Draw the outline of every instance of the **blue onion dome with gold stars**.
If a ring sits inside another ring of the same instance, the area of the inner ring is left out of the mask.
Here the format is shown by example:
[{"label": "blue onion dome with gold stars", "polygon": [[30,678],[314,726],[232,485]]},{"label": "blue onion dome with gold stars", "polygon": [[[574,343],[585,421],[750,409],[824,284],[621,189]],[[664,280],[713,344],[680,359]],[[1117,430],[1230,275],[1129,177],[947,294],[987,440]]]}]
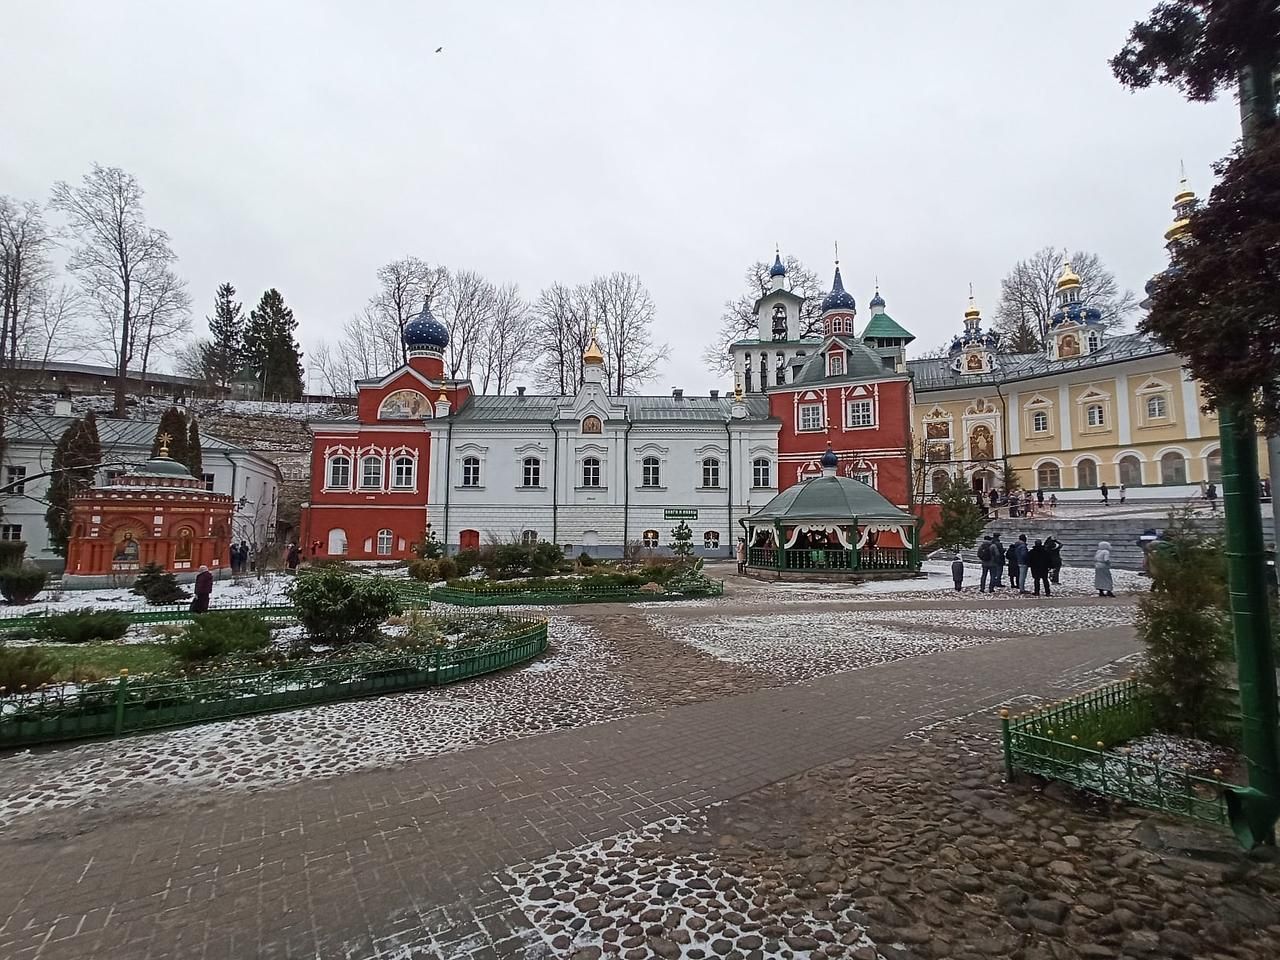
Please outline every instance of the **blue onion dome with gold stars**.
[{"label": "blue onion dome with gold stars", "polygon": [[1049,319],[1051,329],[1067,323],[1082,326],[1094,326],[1103,324],[1101,311],[1095,307],[1086,305],[1083,300],[1080,276],[1073,269],[1069,259],[1064,259],[1062,271],[1058,279],[1056,295],[1057,305]]},{"label": "blue onion dome with gold stars", "polygon": [[822,312],[838,310],[856,312],[856,303],[853,296],[844,289],[840,268],[837,262],[832,289],[824,299],[821,305]]},{"label": "blue onion dome with gold stars", "polygon": [[868,304],[871,309],[881,308],[885,307],[886,302],[877,289],[873,297]]},{"label": "blue onion dome with gold stars", "polygon": [[775,253],[775,261],[769,271],[770,278],[779,277],[785,277],[786,273],[786,268],[780,258],[780,252]]},{"label": "blue onion dome with gold stars", "polygon": [[822,467],[833,469],[838,466],[838,458],[832,447],[831,443],[828,442],[826,450],[822,457],[820,462]]},{"label": "blue onion dome with gold stars", "polygon": [[994,331],[983,331],[981,324],[981,314],[971,289],[967,308],[964,315],[964,331],[954,338],[949,349],[949,354],[954,357],[967,350],[978,349],[996,352],[1001,335]]},{"label": "blue onion dome with gold stars", "polygon": [[449,342],[449,334],[447,328],[435,318],[428,305],[424,305],[423,310],[407,324],[403,333],[403,342],[408,349],[435,352],[443,352]]}]

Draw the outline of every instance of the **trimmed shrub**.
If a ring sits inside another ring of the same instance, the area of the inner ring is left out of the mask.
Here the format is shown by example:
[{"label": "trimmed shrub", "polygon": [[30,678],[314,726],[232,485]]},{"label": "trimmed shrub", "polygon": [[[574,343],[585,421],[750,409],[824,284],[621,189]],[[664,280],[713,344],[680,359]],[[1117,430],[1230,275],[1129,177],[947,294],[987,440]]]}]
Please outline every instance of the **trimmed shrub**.
[{"label": "trimmed shrub", "polygon": [[189,599],[189,595],[180,587],[174,574],[166,571],[158,564],[153,562],[145,565],[140,571],[132,588],[132,592],[145,598],[147,602],[154,605],[178,603]]},{"label": "trimmed shrub", "polygon": [[51,681],[59,669],[58,662],[37,647],[8,648],[0,646],[0,688],[10,692],[17,692],[24,686],[31,688],[38,687]]},{"label": "trimmed shrub", "polygon": [[31,602],[45,587],[48,577],[47,572],[33,565],[28,564],[0,569],[0,594],[6,602],[13,604],[23,604]]},{"label": "trimmed shrub", "polygon": [[459,572],[458,565],[454,560],[446,557],[443,557],[437,561],[437,575],[440,580],[449,580],[457,577]]},{"label": "trimmed shrub", "polygon": [[471,572],[474,568],[480,564],[481,560],[479,550],[469,549],[467,550],[461,550],[455,554],[454,559],[457,566],[459,575],[465,576]]},{"label": "trimmed shrub", "polygon": [[188,625],[182,635],[169,642],[168,647],[177,658],[188,663],[208,660],[228,655],[260,653],[267,648],[271,641],[270,629],[264,621],[253,614],[241,611],[207,613],[199,616]]},{"label": "trimmed shrub", "polygon": [[714,594],[718,585],[695,567],[689,567],[681,570],[666,581],[665,587],[667,592],[684,596],[704,596]]},{"label": "trimmed shrub", "polygon": [[309,570],[289,586],[289,596],[297,611],[299,620],[314,642],[338,646],[354,643],[373,643],[378,637],[381,625],[388,618],[401,612],[402,608],[397,591],[392,583],[384,577],[355,575],[332,569]]},{"label": "trimmed shrub", "polygon": [[2,540],[0,544],[0,568],[6,568],[20,566],[25,556],[27,542],[19,540]]},{"label": "trimmed shrub", "polygon": [[559,545],[545,541],[539,541],[529,549],[529,565],[532,572],[536,575],[546,575],[555,572],[564,559],[563,550]]},{"label": "trimmed shrub", "polygon": [[429,583],[433,583],[441,579],[439,561],[431,559],[415,559],[408,562],[408,573],[411,578]]},{"label": "trimmed shrub", "polygon": [[76,610],[52,615],[40,620],[33,634],[50,642],[77,644],[96,642],[111,642],[122,638],[131,625],[127,614],[115,611],[95,611],[91,608],[83,608]]},{"label": "trimmed shrub", "polygon": [[578,560],[578,564],[583,567],[590,567],[595,565],[595,559],[585,551],[580,553]]}]

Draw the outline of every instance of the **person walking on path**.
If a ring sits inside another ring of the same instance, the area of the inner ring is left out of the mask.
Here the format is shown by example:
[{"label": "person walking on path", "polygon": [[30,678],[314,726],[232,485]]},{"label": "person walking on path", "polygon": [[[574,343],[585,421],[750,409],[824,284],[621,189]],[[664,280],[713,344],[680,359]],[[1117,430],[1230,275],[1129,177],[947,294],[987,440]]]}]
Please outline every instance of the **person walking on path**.
[{"label": "person walking on path", "polygon": [[1215,483],[1210,482],[1207,486],[1205,493],[1205,498],[1209,503],[1212,513],[1216,513],[1216,509],[1217,491]]},{"label": "person walking on path", "polygon": [[1126,486],[1123,482],[1119,488],[1119,501],[1121,505],[1125,505],[1127,493]]},{"label": "person walking on path", "polygon": [[1101,495],[1103,505],[1109,505],[1109,488],[1105,481],[1100,484],[1099,488]]},{"label": "person walking on path", "polygon": [[1029,550],[1027,538],[1025,534],[1019,536],[1018,540],[1012,548],[1017,558],[1019,574],[1016,581],[1016,585],[1020,593],[1024,595],[1028,593],[1025,586],[1029,571]]},{"label": "person walking on path", "polygon": [[1006,552],[999,534],[994,534],[992,540],[993,586],[1003,587],[1003,578],[1006,559]]},{"label": "person walking on path", "polygon": [[992,537],[988,534],[978,549],[977,554],[982,570],[980,581],[980,593],[987,592],[994,592],[995,579],[994,550]]},{"label": "person walking on path", "polygon": [[1040,596],[1043,583],[1045,597],[1051,596],[1049,576],[1050,564],[1050,554],[1041,540],[1037,539],[1029,551],[1028,558],[1028,563],[1032,576],[1035,596]]},{"label": "person walking on path", "polygon": [[290,572],[296,573],[301,558],[299,549],[296,543],[289,543],[286,555],[286,563],[287,567]]},{"label": "person walking on path", "polygon": [[746,543],[745,538],[738,538],[736,547],[737,569],[738,574],[741,575],[745,573],[745,569],[747,557]]},{"label": "person walking on path", "polygon": [[962,587],[965,567],[962,555],[958,553],[956,557],[952,562],[951,567],[952,575],[956,591],[962,591]]},{"label": "person walking on path", "polygon": [[997,509],[999,502],[997,491],[993,488],[989,493],[990,512],[993,519],[998,519],[998,511]]},{"label": "person walking on path", "polygon": [[213,585],[213,576],[206,565],[201,565],[195,581],[195,593],[190,608],[192,613],[202,613],[208,611]]},{"label": "person walking on path", "polygon": [[1061,543],[1051,535],[1045,541],[1044,546],[1048,562],[1049,575],[1053,584],[1059,584],[1060,572],[1062,566],[1061,551]]},{"label": "person walking on path", "polygon": [[1045,497],[1042,488],[1037,488],[1036,493],[1036,501],[1039,509],[1043,510],[1045,502]]},{"label": "person walking on path", "polygon": [[1113,588],[1113,581],[1111,569],[1111,544],[1106,541],[1100,541],[1095,556],[1094,562],[1095,578],[1095,587],[1100,597],[1114,597]]}]

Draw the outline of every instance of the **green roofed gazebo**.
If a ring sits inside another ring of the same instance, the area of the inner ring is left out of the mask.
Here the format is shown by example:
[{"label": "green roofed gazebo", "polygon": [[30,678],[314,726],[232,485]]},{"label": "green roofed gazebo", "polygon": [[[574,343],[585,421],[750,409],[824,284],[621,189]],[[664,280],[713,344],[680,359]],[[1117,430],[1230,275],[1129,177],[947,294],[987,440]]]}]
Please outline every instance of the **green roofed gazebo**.
[{"label": "green roofed gazebo", "polygon": [[919,531],[921,520],[896,506],[863,481],[835,475],[838,459],[829,447],[822,459],[823,475],[785,489],[760,510],[739,521],[746,531],[746,571],[757,576],[792,579],[867,577],[913,577],[920,573]]}]

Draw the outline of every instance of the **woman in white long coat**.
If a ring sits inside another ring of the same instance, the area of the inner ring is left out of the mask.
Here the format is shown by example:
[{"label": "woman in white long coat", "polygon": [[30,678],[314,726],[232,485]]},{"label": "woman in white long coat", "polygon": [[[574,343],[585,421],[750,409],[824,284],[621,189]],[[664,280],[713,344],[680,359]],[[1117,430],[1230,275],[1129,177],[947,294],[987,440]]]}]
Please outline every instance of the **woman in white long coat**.
[{"label": "woman in white long coat", "polygon": [[1100,597],[1114,597],[1113,588],[1113,580],[1111,570],[1111,544],[1106,541],[1100,541],[1095,556],[1095,587]]}]

